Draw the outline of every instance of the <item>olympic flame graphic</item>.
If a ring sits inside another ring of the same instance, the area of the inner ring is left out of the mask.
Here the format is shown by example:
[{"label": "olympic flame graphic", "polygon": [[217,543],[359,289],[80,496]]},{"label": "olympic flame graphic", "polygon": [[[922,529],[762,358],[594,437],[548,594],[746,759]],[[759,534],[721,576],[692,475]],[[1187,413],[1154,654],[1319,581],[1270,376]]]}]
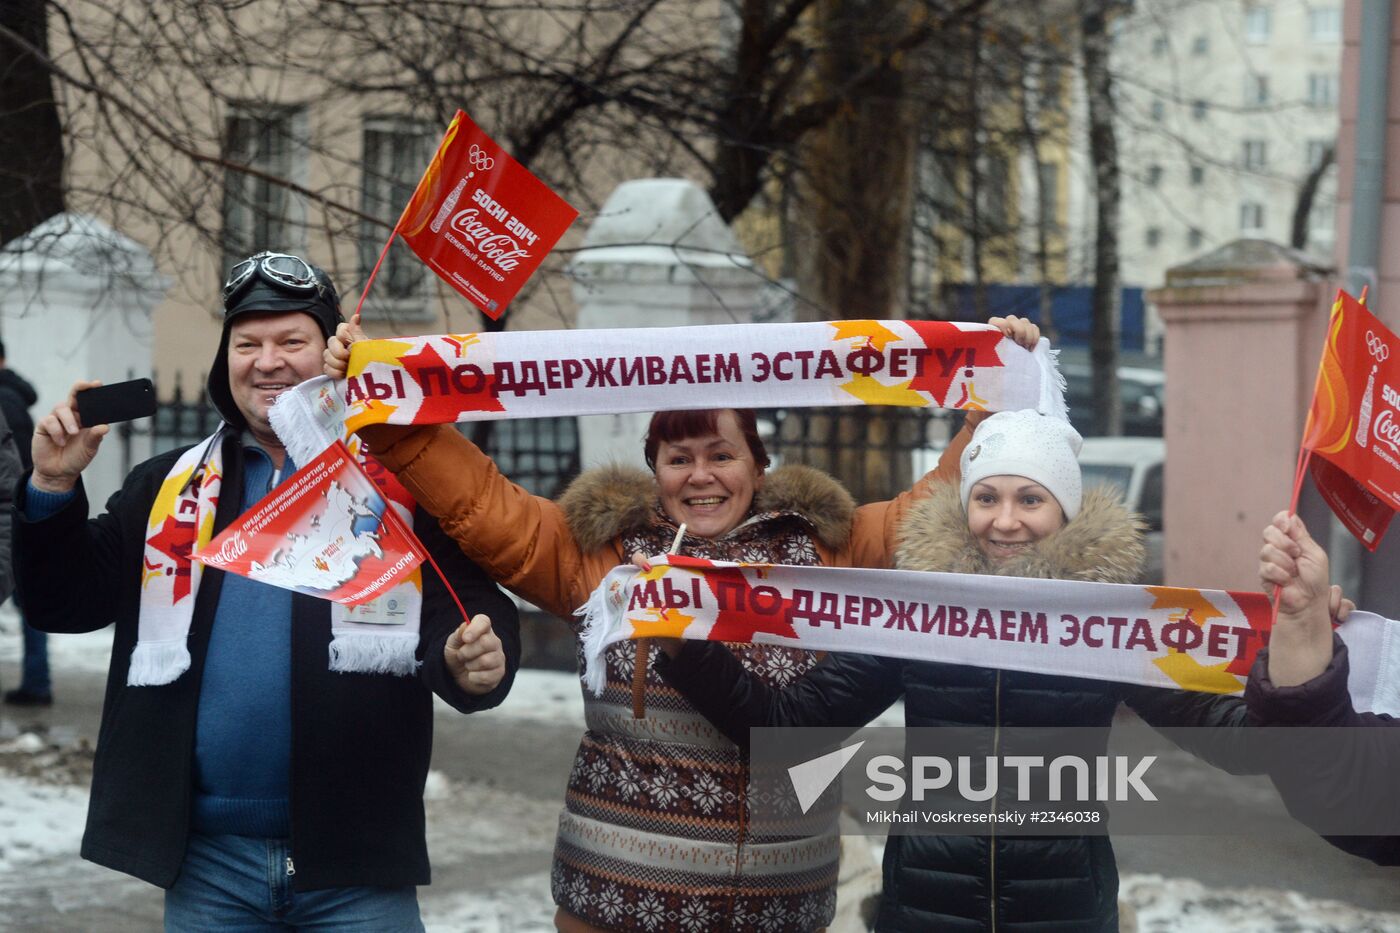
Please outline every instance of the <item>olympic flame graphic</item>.
[{"label": "olympic flame graphic", "polygon": [[416,188],[397,225],[397,229],[406,235],[417,235],[427,225],[441,197],[444,182],[442,169],[445,153],[450,149],[460,127],[461,119],[460,114],[451,121],[433,158]]},{"label": "olympic flame graphic", "polygon": [[1353,425],[1349,389],[1337,344],[1344,320],[1343,304],[1339,297],[1333,307],[1326,341],[1305,429],[1303,446],[1323,454],[1337,453],[1345,448],[1351,435]]}]

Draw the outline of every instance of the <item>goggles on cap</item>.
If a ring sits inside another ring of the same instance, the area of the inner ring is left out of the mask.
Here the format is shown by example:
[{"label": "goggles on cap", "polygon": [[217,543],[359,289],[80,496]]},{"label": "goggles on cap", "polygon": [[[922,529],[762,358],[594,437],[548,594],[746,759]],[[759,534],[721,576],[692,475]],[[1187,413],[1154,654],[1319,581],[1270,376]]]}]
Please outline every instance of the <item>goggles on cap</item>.
[{"label": "goggles on cap", "polygon": [[221,291],[226,312],[230,307],[231,303],[246,286],[257,277],[274,286],[301,292],[321,292],[324,286],[317,276],[315,269],[303,259],[295,255],[262,251],[234,265]]}]

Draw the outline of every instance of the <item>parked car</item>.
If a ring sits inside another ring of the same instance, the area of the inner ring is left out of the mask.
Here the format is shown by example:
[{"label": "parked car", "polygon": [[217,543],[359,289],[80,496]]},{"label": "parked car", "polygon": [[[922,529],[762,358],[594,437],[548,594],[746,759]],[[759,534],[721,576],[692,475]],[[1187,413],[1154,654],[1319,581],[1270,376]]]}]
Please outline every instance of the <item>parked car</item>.
[{"label": "parked car", "polygon": [[[1149,366],[1120,365],[1118,369],[1119,390],[1123,412],[1123,435],[1161,438],[1163,434],[1165,391],[1165,378],[1162,369]],[[1076,356],[1067,358],[1062,353],[1060,368],[1067,382],[1066,397],[1072,424],[1086,437],[1092,435],[1093,404],[1092,373],[1087,357]]]},{"label": "parked car", "polygon": [[1164,582],[1163,549],[1163,479],[1165,455],[1164,441],[1159,437],[1090,437],[1085,439],[1079,458],[1086,489],[1096,485],[1111,485],[1121,493],[1126,504],[1142,516],[1149,528],[1146,534],[1147,562],[1140,582],[1147,584],[1160,584]]}]

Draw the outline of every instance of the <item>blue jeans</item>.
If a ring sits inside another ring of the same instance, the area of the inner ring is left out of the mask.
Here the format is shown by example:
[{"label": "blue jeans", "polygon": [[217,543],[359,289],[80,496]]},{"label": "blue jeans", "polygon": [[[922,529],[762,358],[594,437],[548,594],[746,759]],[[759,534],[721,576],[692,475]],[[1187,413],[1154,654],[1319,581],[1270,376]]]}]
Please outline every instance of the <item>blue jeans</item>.
[{"label": "blue jeans", "polygon": [[27,622],[23,622],[23,656],[20,689],[29,693],[42,696],[51,695],[51,686],[47,647],[47,634],[31,627]]},{"label": "blue jeans", "polygon": [[164,929],[169,933],[194,933],[198,931],[241,933],[295,929],[323,931],[327,933],[419,933],[423,930],[414,886],[393,888],[351,887],[294,893],[288,866],[296,867],[287,841],[228,835],[214,836],[191,834],[182,870],[174,886],[165,895]]}]

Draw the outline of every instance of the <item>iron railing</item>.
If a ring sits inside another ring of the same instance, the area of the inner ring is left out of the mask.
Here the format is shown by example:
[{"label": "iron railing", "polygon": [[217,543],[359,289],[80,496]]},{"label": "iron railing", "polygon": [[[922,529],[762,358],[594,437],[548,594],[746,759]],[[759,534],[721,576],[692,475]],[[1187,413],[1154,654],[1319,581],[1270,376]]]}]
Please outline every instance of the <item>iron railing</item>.
[{"label": "iron railing", "polygon": [[760,414],[760,426],[771,455],[779,463],[800,463],[817,467],[839,478],[859,503],[889,499],[936,466],[939,454],[960,425],[961,415],[944,411],[918,408],[864,406],[850,408],[769,410]]}]

